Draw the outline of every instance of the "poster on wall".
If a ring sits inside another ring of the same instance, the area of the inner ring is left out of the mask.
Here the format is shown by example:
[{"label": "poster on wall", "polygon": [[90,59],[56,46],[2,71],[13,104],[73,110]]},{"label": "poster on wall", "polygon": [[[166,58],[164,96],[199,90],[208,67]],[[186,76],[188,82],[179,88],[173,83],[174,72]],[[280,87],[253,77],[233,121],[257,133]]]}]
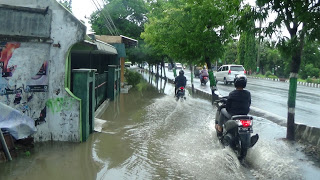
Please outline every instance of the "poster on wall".
[{"label": "poster on wall", "polygon": [[19,64],[14,65],[10,66],[10,60],[12,56],[13,56],[16,49],[21,48],[21,43],[17,42],[0,42],[0,74],[1,72],[0,81],[0,95],[20,94],[23,92],[21,91],[28,92],[46,92],[48,89],[48,76],[47,72],[48,66],[48,61],[45,61],[36,75],[26,82],[21,82],[23,85],[23,87],[16,87],[16,86],[9,83],[11,78],[14,73],[14,71],[18,68]]},{"label": "poster on wall", "polygon": [[26,87],[26,91],[31,92],[46,92],[48,89],[48,77],[47,75],[48,61],[45,61],[41,67],[38,73],[28,81]]},{"label": "poster on wall", "polygon": [[20,43],[18,42],[0,42],[0,66],[1,76],[4,77],[11,77],[13,72],[16,67],[14,66],[8,66],[10,60],[13,54],[14,50],[20,47]]}]

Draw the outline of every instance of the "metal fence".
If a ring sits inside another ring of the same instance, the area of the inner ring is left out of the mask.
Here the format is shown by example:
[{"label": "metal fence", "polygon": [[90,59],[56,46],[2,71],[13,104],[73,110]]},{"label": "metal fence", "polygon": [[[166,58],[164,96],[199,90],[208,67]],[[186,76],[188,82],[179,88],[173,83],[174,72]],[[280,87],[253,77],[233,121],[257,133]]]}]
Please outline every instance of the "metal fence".
[{"label": "metal fence", "polygon": [[108,72],[106,71],[102,74],[96,74],[95,77],[95,99],[96,104],[95,109],[97,109],[107,98],[107,86]]}]

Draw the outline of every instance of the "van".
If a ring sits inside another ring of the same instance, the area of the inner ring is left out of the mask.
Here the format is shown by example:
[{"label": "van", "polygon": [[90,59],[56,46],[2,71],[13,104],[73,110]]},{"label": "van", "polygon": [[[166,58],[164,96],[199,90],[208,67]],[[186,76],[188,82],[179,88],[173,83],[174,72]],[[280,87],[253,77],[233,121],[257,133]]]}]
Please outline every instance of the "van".
[{"label": "van", "polygon": [[232,84],[233,83],[236,76],[240,74],[242,75],[246,75],[246,71],[242,65],[237,65],[232,64],[228,65],[224,65],[219,68],[215,74],[215,77],[217,82],[219,81],[224,82],[225,85],[229,83],[230,84]]}]

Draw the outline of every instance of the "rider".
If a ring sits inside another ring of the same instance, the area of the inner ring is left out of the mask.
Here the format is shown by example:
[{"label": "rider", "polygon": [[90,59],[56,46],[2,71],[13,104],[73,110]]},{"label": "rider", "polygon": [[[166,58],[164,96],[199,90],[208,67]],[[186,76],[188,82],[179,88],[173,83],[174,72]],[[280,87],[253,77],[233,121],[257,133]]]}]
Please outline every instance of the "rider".
[{"label": "rider", "polygon": [[205,66],[204,66],[200,73],[200,79],[201,81],[203,77],[208,77],[209,75],[207,70]]},{"label": "rider", "polygon": [[179,76],[176,77],[174,82],[175,84],[175,96],[177,92],[177,89],[180,87],[185,87],[186,85],[186,81],[187,81],[185,76],[184,75],[184,71],[182,70],[179,71]]},{"label": "rider", "polygon": [[248,114],[250,110],[251,100],[251,95],[249,91],[243,89],[245,88],[247,83],[247,79],[246,76],[242,75],[237,75],[235,79],[234,80],[234,85],[237,89],[229,93],[229,95],[227,99],[226,108],[222,108],[220,113],[220,117],[216,121],[216,128],[219,136],[223,135],[222,134],[223,128],[222,130],[222,125],[234,115],[246,115]]}]

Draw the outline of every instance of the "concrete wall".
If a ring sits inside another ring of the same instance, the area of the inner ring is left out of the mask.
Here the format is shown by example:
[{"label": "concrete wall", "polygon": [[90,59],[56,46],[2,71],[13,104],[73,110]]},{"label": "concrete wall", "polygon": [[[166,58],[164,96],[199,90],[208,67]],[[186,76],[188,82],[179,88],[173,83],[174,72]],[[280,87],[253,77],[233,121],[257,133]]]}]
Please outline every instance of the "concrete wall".
[{"label": "concrete wall", "polygon": [[[62,6],[54,0],[0,0],[0,4],[19,7],[30,8],[44,12],[43,16],[51,15],[51,20],[44,27],[50,27],[50,35],[48,39],[44,40],[38,38],[34,38],[27,33],[21,39],[21,34],[6,33],[1,31],[0,35],[3,48],[7,44],[11,45],[11,51],[12,55],[9,59],[8,67],[15,67],[11,77],[0,77],[0,90],[8,89],[13,90],[11,94],[5,93],[0,94],[0,103],[7,104],[34,119],[37,125],[37,131],[34,135],[35,141],[46,141],[50,140],[61,141],[80,141],[80,103],[79,99],[75,98],[69,90],[65,88],[66,62],[70,48],[76,43],[84,40],[86,27]],[[10,17],[19,17],[23,18],[18,11],[12,11],[18,15]],[[35,32],[38,29],[30,27],[29,33]],[[41,67],[45,69],[45,73],[38,73]],[[5,36],[11,36],[9,41],[5,41]],[[42,18],[32,20],[44,22]],[[40,120],[40,113],[46,118]],[[22,87],[20,91],[15,90],[19,87]],[[21,24],[25,24],[21,18]],[[36,86],[26,86],[31,84]],[[19,104],[16,99],[20,100]],[[12,42],[17,43],[12,45]]]}]

